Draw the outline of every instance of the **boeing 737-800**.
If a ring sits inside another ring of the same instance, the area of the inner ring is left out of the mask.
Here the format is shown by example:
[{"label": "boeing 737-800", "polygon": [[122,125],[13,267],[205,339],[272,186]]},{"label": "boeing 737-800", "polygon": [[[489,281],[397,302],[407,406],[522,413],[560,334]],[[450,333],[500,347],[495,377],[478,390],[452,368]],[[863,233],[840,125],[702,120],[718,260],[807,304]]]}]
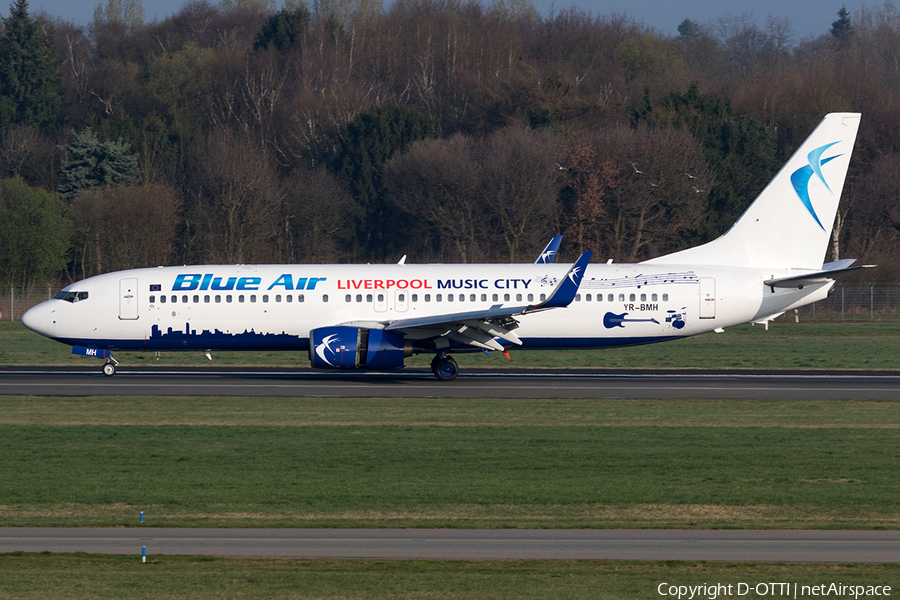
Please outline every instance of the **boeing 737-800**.
[{"label": "boeing 737-800", "polygon": [[636,264],[588,264],[592,253],[586,252],[571,266],[549,263],[551,246],[535,264],[322,265],[259,265],[158,267],[103,274],[67,286],[58,296],[29,310],[21,319],[28,329],[72,346],[74,353],[105,358],[104,374],[115,374],[114,351],[170,351],[287,350],[307,352],[312,365],[317,368],[386,370],[402,368],[406,357],[419,353],[435,354],[431,368],[440,380],[454,379],[459,371],[451,353],[484,350],[572,348],[581,349],[636,345],[682,338],[746,323],[767,321],[788,310],[826,298],[837,279],[864,267],[851,267],[852,259],[823,264],[860,120],[860,114],[838,113],[827,116],[727,233],[709,243]]}]

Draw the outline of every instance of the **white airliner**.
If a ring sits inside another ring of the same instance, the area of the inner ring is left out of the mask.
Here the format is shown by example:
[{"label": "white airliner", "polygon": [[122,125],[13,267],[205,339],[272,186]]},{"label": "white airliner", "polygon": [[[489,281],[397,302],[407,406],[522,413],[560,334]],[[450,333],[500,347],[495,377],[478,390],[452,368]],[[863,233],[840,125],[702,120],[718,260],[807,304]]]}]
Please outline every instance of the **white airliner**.
[{"label": "white airliner", "polygon": [[519,264],[266,265],[158,267],[105,274],[74,283],[56,297],[29,310],[21,319],[27,328],[73,347],[73,353],[105,358],[104,374],[115,374],[113,351],[175,351],[256,350],[307,351],[312,365],[319,368],[385,370],[403,368],[404,358],[417,353],[435,354],[431,367],[438,379],[451,381],[459,372],[451,353],[480,350],[505,352],[511,346],[527,349],[583,349],[637,345],[691,336],[749,322],[767,322],[787,310],[825,299],[837,279],[864,267],[851,267],[852,259],[822,265],[860,121],[860,114],[829,114],[727,233],[710,243],[636,264],[589,264],[590,251],[569,266],[543,262]]}]

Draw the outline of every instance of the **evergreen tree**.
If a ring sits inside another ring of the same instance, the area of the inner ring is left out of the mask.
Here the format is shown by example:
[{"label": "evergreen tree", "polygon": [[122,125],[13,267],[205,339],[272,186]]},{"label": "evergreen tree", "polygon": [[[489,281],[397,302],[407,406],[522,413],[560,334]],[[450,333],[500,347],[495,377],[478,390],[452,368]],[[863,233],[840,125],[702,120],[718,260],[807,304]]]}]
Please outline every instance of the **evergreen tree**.
[{"label": "evergreen tree", "polygon": [[61,196],[67,199],[82,190],[92,188],[140,181],[140,172],[137,156],[128,154],[131,145],[121,142],[100,142],[89,126],[82,134],[73,133],[73,142],[61,148],[71,156],[71,160],[64,162],[61,168],[61,182],[57,189]]},{"label": "evergreen tree", "polygon": [[845,6],[842,6],[838,12],[838,19],[831,23],[831,35],[840,40],[846,39],[852,32],[852,26],[850,16]]},{"label": "evergreen tree", "polygon": [[6,33],[0,40],[0,127],[4,127],[10,123],[29,122],[48,127],[57,121],[62,103],[62,94],[52,32],[52,28],[43,29],[29,17],[27,0],[18,0],[11,8],[11,17],[2,19]]},{"label": "evergreen tree", "polygon": [[682,42],[689,42],[695,39],[700,33],[700,28],[698,24],[689,19],[684,19],[677,27],[678,34],[677,39]]},{"label": "evergreen tree", "polygon": [[304,4],[299,4],[294,10],[283,9],[268,19],[257,36],[254,43],[254,50],[266,49],[272,47],[280,52],[287,52],[300,40],[308,27],[310,19],[310,13]]},{"label": "evergreen tree", "polygon": [[404,153],[414,141],[433,136],[434,125],[429,118],[412,108],[402,106],[378,107],[361,113],[348,125],[345,139],[334,163],[334,169],[339,178],[345,182],[358,204],[358,230],[357,239],[366,259],[378,259],[390,256],[395,250],[393,243],[397,237],[398,224],[394,218],[391,204],[385,199],[385,163],[396,153]]}]

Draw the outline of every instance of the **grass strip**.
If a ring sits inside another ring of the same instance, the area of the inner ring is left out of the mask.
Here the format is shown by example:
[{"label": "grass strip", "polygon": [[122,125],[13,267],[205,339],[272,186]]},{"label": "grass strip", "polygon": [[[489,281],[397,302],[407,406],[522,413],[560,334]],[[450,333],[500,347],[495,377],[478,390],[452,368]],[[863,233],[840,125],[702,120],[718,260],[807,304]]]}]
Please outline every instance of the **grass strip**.
[{"label": "grass strip", "polygon": [[311,398],[207,396],[158,397],[154,396],[20,396],[0,396],[0,425],[50,425],[54,426],[97,425],[279,426],[286,427],[327,426],[480,426],[503,427],[527,426],[618,427],[746,427],[828,429],[835,428],[900,429],[900,401],[703,399],[606,399],[600,400],[566,399],[431,398],[423,399],[373,398]]},{"label": "grass strip", "polygon": [[897,429],[733,427],[605,426],[221,426],[1,425],[0,452],[4,457],[4,472],[0,480],[0,525],[129,525],[139,510],[144,510],[150,524],[161,526],[589,527],[680,527],[895,528],[900,526],[896,465],[900,456],[900,433]]},{"label": "grass strip", "polygon": [[658,587],[665,582],[668,586],[731,585],[734,598],[740,582],[755,588],[740,597],[752,599],[773,596],[771,591],[760,596],[755,589],[757,583],[783,582],[809,586],[836,584],[900,588],[900,565],[875,565],[676,562],[548,561],[483,561],[241,559],[158,556],[141,565],[140,557],[71,554],[13,554],[0,555],[0,597],[49,600],[57,599],[131,598],[136,599],[180,598],[196,599],[232,597],[257,598],[399,599],[409,598],[506,600],[510,599],[545,598],[628,600],[660,598]]}]

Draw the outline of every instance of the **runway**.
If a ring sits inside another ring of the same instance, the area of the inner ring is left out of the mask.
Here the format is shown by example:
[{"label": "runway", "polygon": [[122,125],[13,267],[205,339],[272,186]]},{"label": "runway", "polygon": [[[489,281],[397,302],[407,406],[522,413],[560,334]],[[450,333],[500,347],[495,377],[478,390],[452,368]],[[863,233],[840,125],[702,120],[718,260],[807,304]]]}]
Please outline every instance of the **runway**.
[{"label": "runway", "polygon": [[466,370],[453,382],[438,382],[428,370],[409,370],[387,373],[353,373],[316,371],[308,369],[185,368],[181,369],[123,368],[113,377],[104,377],[97,368],[36,368],[0,367],[0,395],[176,395],[321,397],[468,398],[488,397],[503,398],[596,399],[643,398],[892,400],[900,398],[900,374],[887,372],[815,372],[586,370]]},{"label": "runway", "polygon": [[832,531],[650,530],[507,530],[389,529],[188,529],[136,528],[0,528],[0,552],[74,552],[139,555],[145,546],[148,558],[154,555],[193,555],[247,557],[419,559],[513,560],[543,559],[646,560],[673,560],[735,562],[900,563],[900,531]]}]

